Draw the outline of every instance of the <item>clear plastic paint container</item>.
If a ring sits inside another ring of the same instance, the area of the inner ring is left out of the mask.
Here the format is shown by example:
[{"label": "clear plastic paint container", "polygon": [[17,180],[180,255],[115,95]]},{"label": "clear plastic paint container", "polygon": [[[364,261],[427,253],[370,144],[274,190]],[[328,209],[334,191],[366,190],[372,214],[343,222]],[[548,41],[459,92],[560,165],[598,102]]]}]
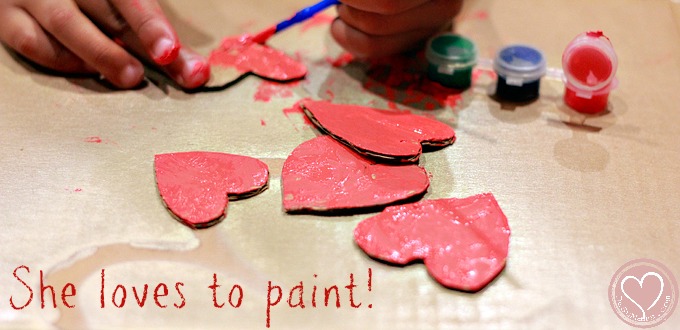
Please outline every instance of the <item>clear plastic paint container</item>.
[{"label": "clear plastic paint container", "polygon": [[449,33],[444,33],[436,36],[429,40],[426,50],[426,57],[428,64],[427,75],[429,79],[437,82],[444,86],[457,89],[465,89],[470,87],[472,79],[472,69],[476,65],[477,57],[477,50],[475,44],[470,40],[457,34]]},{"label": "clear plastic paint container", "polygon": [[539,97],[540,81],[546,72],[546,62],[542,53],[537,49],[527,45],[510,45],[500,50],[497,55],[494,61],[494,70],[498,77],[495,96],[500,99],[516,102],[525,102],[533,100]]},{"label": "clear plastic paint container", "polygon": [[606,109],[610,92],[618,83],[615,77],[618,61],[610,40],[600,31],[593,31],[580,34],[567,46],[563,54],[562,61],[565,78],[565,93],[564,100],[566,104],[575,110],[584,113],[597,113]]}]

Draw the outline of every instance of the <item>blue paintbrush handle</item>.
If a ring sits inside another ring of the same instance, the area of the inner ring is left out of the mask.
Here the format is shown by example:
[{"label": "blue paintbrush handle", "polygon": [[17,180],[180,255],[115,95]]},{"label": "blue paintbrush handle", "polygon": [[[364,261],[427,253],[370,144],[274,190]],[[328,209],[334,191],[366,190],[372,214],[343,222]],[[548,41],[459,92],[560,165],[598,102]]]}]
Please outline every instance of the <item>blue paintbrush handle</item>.
[{"label": "blue paintbrush handle", "polygon": [[295,24],[299,23],[308,19],[316,14],[321,11],[322,11],[331,6],[339,4],[341,2],[338,0],[323,0],[309,7],[305,8],[298,12],[291,18],[285,21],[280,22],[276,27],[276,32],[279,32]]}]

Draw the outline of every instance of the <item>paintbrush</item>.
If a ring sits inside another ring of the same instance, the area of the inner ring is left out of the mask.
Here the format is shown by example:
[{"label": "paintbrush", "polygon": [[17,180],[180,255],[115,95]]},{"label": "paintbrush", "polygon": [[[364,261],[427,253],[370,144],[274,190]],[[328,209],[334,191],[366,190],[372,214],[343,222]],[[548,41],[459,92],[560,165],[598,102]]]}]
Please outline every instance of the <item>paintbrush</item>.
[{"label": "paintbrush", "polygon": [[251,38],[251,41],[259,44],[263,44],[274,34],[284,30],[293,25],[304,21],[312,17],[316,14],[326,9],[331,6],[339,4],[341,2],[337,0],[323,0],[315,4],[305,8],[296,13],[290,18],[281,22],[262,31]]},{"label": "paintbrush", "polygon": [[[251,62],[245,59],[249,56],[254,56],[252,51],[247,55],[242,55],[241,53],[254,49],[255,56],[265,56],[258,48],[267,47],[262,45],[272,36],[276,33],[286,29],[293,25],[304,21],[310,18],[329,7],[341,3],[337,0],[322,0],[322,1],[303,9],[296,13],[290,18],[270,27],[251,37],[248,35],[244,35],[234,38],[226,38],[221,47],[213,51],[211,58],[216,54],[225,55],[228,62],[216,65],[211,63],[211,79],[205,86],[208,88],[223,88],[233,83],[245,75],[251,72],[253,68],[237,68],[237,63],[243,64]],[[296,79],[300,79],[306,72],[306,68],[300,76],[297,71],[293,77],[288,77],[279,80]],[[269,56],[286,56],[282,54],[269,54]],[[276,78],[269,77],[271,80]],[[271,66],[271,62],[267,66]]]}]

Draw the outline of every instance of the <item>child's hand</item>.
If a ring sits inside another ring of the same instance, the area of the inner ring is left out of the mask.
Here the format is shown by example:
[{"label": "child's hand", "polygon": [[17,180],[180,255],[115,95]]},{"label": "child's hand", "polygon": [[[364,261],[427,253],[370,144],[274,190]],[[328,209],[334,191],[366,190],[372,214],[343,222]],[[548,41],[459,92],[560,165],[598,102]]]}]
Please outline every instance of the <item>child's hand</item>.
[{"label": "child's hand", "polygon": [[204,58],[188,49],[182,49],[176,33],[167,20],[156,0],[1,0],[0,5],[0,40],[30,60],[47,68],[66,73],[100,73],[113,84],[121,88],[133,88],[142,81],[144,73],[142,63],[131,54],[136,54],[159,66],[173,79],[184,88],[195,88],[204,84],[209,78],[209,68]]},{"label": "child's hand", "polygon": [[394,54],[413,49],[422,46],[421,42],[450,25],[454,16],[461,10],[462,0],[342,0],[342,4],[338,6],[339,19],[332,24],[331,31],[338,43],[350,52],[359,57],[377,57]]}]

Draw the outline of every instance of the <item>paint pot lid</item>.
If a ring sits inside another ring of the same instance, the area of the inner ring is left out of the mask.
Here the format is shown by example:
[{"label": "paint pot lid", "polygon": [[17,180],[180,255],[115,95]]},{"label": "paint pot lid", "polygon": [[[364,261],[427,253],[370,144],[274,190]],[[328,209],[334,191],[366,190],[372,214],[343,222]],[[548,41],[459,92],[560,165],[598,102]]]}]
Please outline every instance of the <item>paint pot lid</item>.
[{"label": "paint pot lid", "polygon": [[428,43],[426,50],[426,58],[431,64],[439,66],[447,66],[455,68],[468,68],[476,65],[477,55],[477,50],[475,44],[470,40],[457,34],[449,33],[443,33],[431,38]]},{"label": "paint pot lid", "polygon": [[580,34],[567,46],[563,54],[562,61],[565,78],[566,83],[573,89],[589,92],[602,92],[610,90],[617,70],[618,60],[610,40],[600,31],[593,31]]},{"label": "paint pot lid", "polygon": [[508,85],[521,86],[525,83],[539,80],[546,72],[546,63],[543,54],[536,48],[526,45],[510,45],[500,50],[497,55],[494,61],[494,69],[498,75],[503,77]]}]

